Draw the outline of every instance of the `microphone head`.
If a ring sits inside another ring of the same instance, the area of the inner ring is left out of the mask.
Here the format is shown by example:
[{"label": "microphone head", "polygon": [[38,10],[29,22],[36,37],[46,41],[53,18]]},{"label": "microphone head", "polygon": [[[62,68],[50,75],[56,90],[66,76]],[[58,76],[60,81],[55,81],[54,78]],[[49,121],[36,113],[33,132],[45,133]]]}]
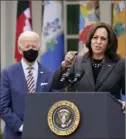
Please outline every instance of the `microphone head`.
[{"label": "microphone head", "polygon": [[76,78],[80,78],[82,74],[83,73],[76,73],[75,76]]},{"label": "microphone head", "polygon": [[63,81],[67,80],[71,73],[67,71],[68,72],[66,72],[63,74],[61,79],[60,80],[61,82],[65,82]]},{"label": "microphone head", "polygon": [[84,73],[85,72],[78,72],[80,73],[76,73],[74,78],[73,83],[74,83],[80,80],[82,77]]}]

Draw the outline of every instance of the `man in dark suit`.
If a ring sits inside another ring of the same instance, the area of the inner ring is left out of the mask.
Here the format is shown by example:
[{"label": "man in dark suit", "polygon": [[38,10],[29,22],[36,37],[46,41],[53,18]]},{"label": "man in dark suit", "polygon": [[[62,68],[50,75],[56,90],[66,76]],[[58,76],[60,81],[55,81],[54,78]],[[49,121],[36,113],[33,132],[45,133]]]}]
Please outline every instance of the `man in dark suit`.
[{"label": "man in dark suit", "polygon": [[52,72],[51,72],[45,68],[39,63],[37,61],[38,54],[40,49],[40,42],[39,37],[37,33],[30,31],[28,31],[21,34],[18,40],[19,51],[22,56],[23,56],[20,62],[16,63],[9,67],[4,69],[1,76],[1,84],[0,93],[1,91],[0,100],[0,117],[5,121],[4,138],[5,139],[16,139],[21,138],[21,136],[23,129],[23,123],[24,117],[25,105],[26,97],[28,93],[42,92],[46,92],[51,91],[50,85],[51,83],[52,76]]}]

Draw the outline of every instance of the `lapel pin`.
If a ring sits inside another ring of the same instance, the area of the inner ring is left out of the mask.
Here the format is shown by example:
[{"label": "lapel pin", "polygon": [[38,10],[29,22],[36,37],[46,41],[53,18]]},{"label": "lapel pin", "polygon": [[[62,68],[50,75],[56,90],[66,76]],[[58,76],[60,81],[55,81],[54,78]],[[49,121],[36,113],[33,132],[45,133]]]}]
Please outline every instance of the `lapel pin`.
[{"label": "lapel pin", "polygon": [[112,65],[107,65],[110,66]]},{"label": "lapel pin", "polygon": [[42,73],[43,73],[43,71],[39,72]]}]

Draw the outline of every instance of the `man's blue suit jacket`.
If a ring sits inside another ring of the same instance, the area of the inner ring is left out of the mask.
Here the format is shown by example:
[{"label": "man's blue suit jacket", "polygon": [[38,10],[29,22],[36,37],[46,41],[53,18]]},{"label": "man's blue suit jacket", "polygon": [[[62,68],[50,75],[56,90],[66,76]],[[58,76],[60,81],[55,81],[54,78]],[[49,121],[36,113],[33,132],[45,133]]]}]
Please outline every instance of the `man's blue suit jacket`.
[{"label": "man's blue suit jacket", "polygon": [[[28,90],[26,82],[24,73],[21,62],[19,62],[15,64],[6,69],[4,69],[1,76],[0,99],[0,116],[5,122],[4,138],[8,139],[13,138],[11,139],[16,139],[21,137],[21,133],[19,132],[18,131],[21,125],[23,124],[25,107],[26,97],[28,93]],[[51,91],[51,87],[52,75],[53,75],[52,72],[51,72],[43,67],[43,66],[39,64],[38,72],[38,76],[36,88],[36,92],[47,92]]]}]

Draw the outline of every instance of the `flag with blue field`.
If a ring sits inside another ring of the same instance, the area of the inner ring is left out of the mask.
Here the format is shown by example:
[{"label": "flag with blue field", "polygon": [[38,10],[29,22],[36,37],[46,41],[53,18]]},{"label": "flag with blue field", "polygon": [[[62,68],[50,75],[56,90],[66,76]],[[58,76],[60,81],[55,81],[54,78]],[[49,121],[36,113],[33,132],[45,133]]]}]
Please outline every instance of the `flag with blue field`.
[{"label": "flag with blue field", "polygon": [[49,1],[49,0],[44,2],[44,6],[43,23],[42,31],[41,48],[41,52],[40,61],[45,67],[54,71],[58,68],[60,67],[62,60],[63,62],[64,54],[64,43],[63,26],[63,20],[62,5],[62,1]]}]

